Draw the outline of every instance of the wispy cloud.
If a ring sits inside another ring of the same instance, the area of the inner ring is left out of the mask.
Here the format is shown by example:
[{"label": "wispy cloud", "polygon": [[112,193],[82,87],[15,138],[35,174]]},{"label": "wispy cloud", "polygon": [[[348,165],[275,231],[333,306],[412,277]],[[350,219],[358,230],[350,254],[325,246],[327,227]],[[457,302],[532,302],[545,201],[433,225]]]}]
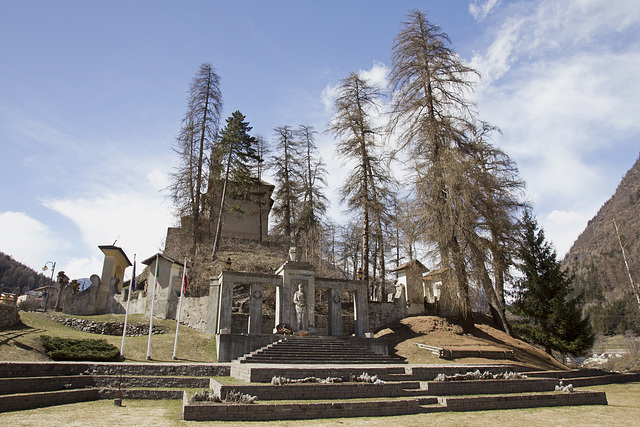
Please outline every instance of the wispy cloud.
[{"label": "wispy cloud", "polygon": [[635,84],[640,52],[638,24],[640,20],[640,3],[622,0],[617,2],[565,0],[561,1],[521,2],[519,7],[506,7],[500,11],[492,41],[486,49],[476,52],[470,63],[484,76],[475,94],[481,116],[500,127],[504,133],[496,139],[517,162],[528,185],[528,192],[534,203],[549,237],[554,241],[561,255],[566,251],[600,205],[611,194],[624,171],[609,171],[603,162],[602,155],[619,149],[637,153],[637,147],[632,147],[628,141],[640,135],[637,113],[640,109],[640,86]]},{"label": "wispy cloud", "polygon": [[54,233],[48,226],[23,212],[17,212],[7,211],[0,213],[0,233],[2,246],[1,250],[15,259],[27,265],[37,271],[48,261],[56,262],[57,260],[48,258],[53,252],[70,248],[70,243]]},{"label": "wispy cloud", "polygon": [[483,1],[479,0],[475,0],[469,4],[469,11],[475,19],[480,21],[487,17],[490,12],[501,3],[501,0],[487,0]]}]

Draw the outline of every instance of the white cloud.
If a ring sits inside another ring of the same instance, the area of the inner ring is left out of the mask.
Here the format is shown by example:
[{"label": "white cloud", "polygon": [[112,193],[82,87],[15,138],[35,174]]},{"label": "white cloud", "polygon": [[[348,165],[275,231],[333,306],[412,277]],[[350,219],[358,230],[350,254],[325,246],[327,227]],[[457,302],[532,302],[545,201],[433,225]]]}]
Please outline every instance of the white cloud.
[{"label": "white cloud", "polygon": [[501,0],[487,0],[483,2],[478,0],[474,0],[473,2],[469,4],[469,11],[475,19],[480,21],[487,17],[490,12],[495,8],[501,4]]},{"label": "white cloud", "polygon": [[382,89],[386,88],[387,84],[388,67],[384,64],[379,62],[374,62],[373,66],[368,70],[360,70],[358,75],[369,83],[369,84],[374,85]]},{"label": "white cloud", "polygon": [[72,279],[87,278],[94,274],[101,275],[104,259],[93,256],[89,258],[71,258],[65,265],[63,269],[68,277]]},{"label": "white cloud", "polygon": [[584,228],[586,223],[591,216],[583,212],[552,210],[546,217],[542,219],[542,223],[547,239],[553,236],[552,241],[555,249],[561,258],[569,249],[573,243]]},{"label": "white cloud", "polygon": [[134,252],[143,257],[150,256],[157,252],[168,227],[172,224],[172,218],[170,207],[156,190],[131,192],[120,193],[108,193],[86,198],[48,200],[44,205],[73,221],[79,229],[87,249],[91,251],[92,257],[73,259],[70,265],[78,265],[84,277],[94,273],[100,274],[100,269],[96,271],[87,270],[97,266],[95,258],[101,260],[102,256],[97,247],[101,245],[109,245],[115,243],[122,248],[132,261]]},{"label": "white cloud", "polygon": [[147,179],[150,185],[158,191],[161,191],[165,189],[169,186],[170,182],[168,174],[166,172],[156,169],[147,174]]},{"label": "white cloud", "polygon": [[597,209],[611,194],[624,170],[612,170],[603,160],[615,151],[638,152],[630,141],[637,141],[640,127],[636,112],[640,110],[640,86],[632,83],[637,80],[637,66],[640,62],[640,46],[637,41],[640,18],[640,2],[620,1],[615,2],[567,0],[561,1],[522,2],[507,8],[494,25],[497,29],[485,50],[475,52],[470,64],[480,71],[483,78],[475,94],[481,118],[501,127],[503,134],[496,136],[496,141],[517,161],[547,235],[557,246],[559,254],[563,255]]},{"label": "white cloud", "polygon": [[46,262],[51,261],[55,262],[60,260],[51,259],[52,254],[60,249],[69,247],[68,242],[62,240],[55,235],[48,226],[29,216],[23,212],[17,212],[7,211],[0,214],[0,250],[35,270],[39,271]]}]

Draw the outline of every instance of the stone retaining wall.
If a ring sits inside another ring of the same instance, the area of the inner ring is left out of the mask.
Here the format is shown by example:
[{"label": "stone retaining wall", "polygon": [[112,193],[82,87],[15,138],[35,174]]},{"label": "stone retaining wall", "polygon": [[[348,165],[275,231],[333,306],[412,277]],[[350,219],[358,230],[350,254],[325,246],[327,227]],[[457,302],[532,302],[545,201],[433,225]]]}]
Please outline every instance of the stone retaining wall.
[{"label": "stone retaining wall", "polygon": [[471,411],[505,409],[511,409],[554,406],[583,405],[608,405],[605,392],[587,391],[578,391],[571,393],[552,393],[528,395],[486,396],[452,398],[448,397],[444,398],[438,398],[439,404],[445,405],[449,411]]},{"label": "stone retaining wall", "polygon": [[398,374],[405,374],[405,367],[355,366],[335,366],[327,367],[307,365],[281,367],[276,365],[274,366],[258,366],[250,364],[231,363],[231,376],[237,379],[249,382],[270,383],[273,376],[279,376],[291,379],[300,379],[313,376],[318,378],[337,377],[347,379],[351,375],[359,376],[363,373],[380,376],[384,378],[389,374],[397,373]]},{"label": "stone retaining wall", "polygon": [[380,384],[376,385],[371,383],[341,383],[329,384],[305,383],[278,385],[265,384],[255,385],[224,385],[211,378],[210,387],[214,393],[224,399],[229,391],[234,391],[255,396],[260,400],[304,400],[339,399],[362,398],[395,397],[410,395],[404,390],[418,389],[419,382],[399,382]]},{"label": "stone retaining wall", "polygon": [[[59,323],[81,331],[96,334],[105,335],[122,336],[124,324],[124,322],[118,322],[114,321],[106,322],[97,322],[86,319],[58,317],[53,317],[52,319]],[[127,336],[146,336],[149,332],[149,324],[133,324],[127,323]],[[152,331],[152,335],[164,334],[166,332],[164,328],[157,326],[153,326]]]},{"label": "stone retaining wall", "polygon": [[74,376],[57,376],[21,378],[0,378],[0,395],[20,393],[45,392],[48,391],[63,390],[67,388],[79,389],[78,388],[94,387],[94,382],[91,376],[79,375]]},{"label": "stone retaining wall", "polygon": [[21,377],[63,376],[76,375],[118,375],[161,376],[203,376],[207,377],[218,376],[229,376],[230,368],[228,364],[155,364],[148,363],[134,364],[130,363],[88,362],[0,362],[0,378]]},{"label": "stone retaining wall", "polygon": [[97,389],[89,388],[90,389],[67,390],[37,393],[19,394],[14,394],[6,396],[0,396],[0,404],[1,412],[5,412],[38,408],[57,405],[89,401],[95,400],[99,400],[99,394]]},{"label": "stone retaining wall", "polygon": [[420,366],[411,366],[411,373],[416,380],[429,381],[434,379],[441,373],[448,376],[459,374],[464,374],[470,371],[474,371],[479,370],[481,373],[487,371],[493,374],[496,374],[506,372],[526,372],[532,369],[531,368],[517,365],[471,365],[467,366],[445,365],[424,365]]},{"label": "stone retaining wall", "polygon": [[421,412],[420,401],[416,399],[398,400],[383,400],[364,402],[297,403],[285,404],[221,404],[201,402],[189,403],[186,392],[183,399],[183,420],[205,421],[209,420],[232,421],[256,421],[300,419],[316,419],[344,417],[386,416],[412,414]]},{"label": "stone retaining wall", "polygon": [[15,325],[20,322],[20,317],[18,313],[18,309],[16,305],[0,303],[0,328],[9,327]]},{"label": "stone retaining wall", "polygon": [[421,388],[428,391],[430,395],[439,395],[437,396],[452,395],[495,394],[537,392],[553,391],[560,381],[556,379],[514,379],[512,380],[482,380],[460,381],[434,382],[425,382],[421,383]]}]

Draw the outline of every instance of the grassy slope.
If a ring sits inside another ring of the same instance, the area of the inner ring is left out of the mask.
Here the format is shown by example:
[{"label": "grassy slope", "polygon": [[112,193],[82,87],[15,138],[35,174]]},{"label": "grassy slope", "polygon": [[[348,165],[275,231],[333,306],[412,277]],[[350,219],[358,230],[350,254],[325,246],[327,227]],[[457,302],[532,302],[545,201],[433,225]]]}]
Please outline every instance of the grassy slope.
[{"label": "grassy slope", "polygon": [[[44,334],[61,337],[82,339],[99,337],[120,348],[122,340],[122,336],[101,336],[76,330],[58,323],[50,319],[49,314],[26,312],[20,312],[22,324],[12,328],[0,330],[0,360],[44,361],[49,359],[43,352],[39,339],[40,334]],[[189,362],[216,362],[215,338],[209,335],[182,325],[180,326],[177,356],[178,361]],[[171,362],[175,337],[175,321],[154,319],[154,324],[165,328],[167,334],[153,335],[151,346],[151,357],[153,361],[162,362]],[[124,353],[127,361],[135,362],[146,361],[148,336],[126,337]],[[97,316],[81,316],[98,322],[105,321],[124,321],[124,315],[109,314]],[[128,323],[143,323],[148,324],[149,318],[144,315],[129,315]]]},{"label": "grassy slope", "polygon": [[[459,326],[449,323],[446,319],[430,316],[418,316],[404,319],[393,326],[378,332],[377,336],[384,336],[392,341],[396,352],[413,364],[474,363],[496,363],[495,360],[476,358],[457,359],[453,361],[445,361],[416,346],[415,342],[441,347],[484,349],[509,349],[514,351],[518,363],[542,369],[563,369],[563,366],[540,350],[521,341],[512,338],[486,324],[478,323],[476,337],[464,335]],[[0,360],[24,360],[28,361],[49,360],[43,352],[39,339],[41,334],[70,338],[96,338],[97,335],[75,330],[51,320],[51,314],[21,312],[22,325],[0,331]],[[215,362],[215,337],[184,326],[180,326],[178,353],[178,361],[189,362]],[[154,324],[166,328],[167,334],[153,335],[151,355],[153,361],[164,362],[171,362],[175,333],[175,321],[154,319]],[[148,335],[139,337],[128,337],[125,342],[125,356],[127,361],[135,362],[146,361]],[[123,321],[124,315],[84,316],[95,321]],[[129,316],[129,323],[148,323],[148,317],[138,314]],[[120,348],[121,336],[99,336]]]}]

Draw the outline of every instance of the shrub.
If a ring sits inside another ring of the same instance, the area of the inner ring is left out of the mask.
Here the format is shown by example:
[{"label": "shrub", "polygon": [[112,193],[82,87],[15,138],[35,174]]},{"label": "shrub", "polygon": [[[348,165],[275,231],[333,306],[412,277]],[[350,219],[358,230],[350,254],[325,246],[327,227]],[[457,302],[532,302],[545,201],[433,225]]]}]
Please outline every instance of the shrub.
[{"label": "shrub", "polygon": [[102,339],[71,339],[41,335],[40,339],[45,350],[50,357],[55,360],[92,361],[114,361],[119,359],[119,349],[115,346]]}]

